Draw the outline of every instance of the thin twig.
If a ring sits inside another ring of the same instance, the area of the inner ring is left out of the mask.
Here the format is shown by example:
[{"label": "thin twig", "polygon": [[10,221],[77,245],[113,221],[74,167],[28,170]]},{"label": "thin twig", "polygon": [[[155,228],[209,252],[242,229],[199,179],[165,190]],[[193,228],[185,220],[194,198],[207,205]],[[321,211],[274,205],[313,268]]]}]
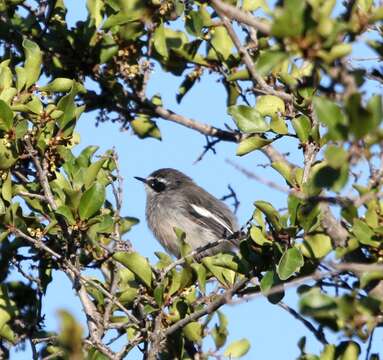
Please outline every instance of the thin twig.
[{"label": "thin twig", "polygon": [[230,192],[228,195],[223,196],[220,200],[225,201],[231,198],[232,198],[234,202],[233,204],[234,208],[233,212],[236,214],[240,204],[240,202],[236,193],[229,183],[228,188]]},{"label": "thin twig", "polygon": [[270,34],[271,28],[270,24],[265,22],[260,21],[249,13],[243,11],[238,8],[223,2],[219,0],[211,0],[212,5],[217,9],[224,13],[226,16],[239,22],[250,26],[256,29],[265,34]]},{"label": "thin twig", "polygon": [[327,341],[322,329],[319,327],[318,329],[310,322],[306,319],[294,309],[289,306],[285,303],[281,301],[278,304],[279,306],[291,314],[294,318],[298,320],[310,331],[311,331],[317,340],[324,345],[328,344],[328,341]]},{"label": "thin twig", "polygon": [[227,290],[222,294],[218,296],[218,298],[202,309],[193,313],[178,321],[166,329],[163,336],[165,337],[169,336],[179,329],[180,329],[187,325],[187,324],[215,311],[227,303],[231,302],[233,297],[240,290],[246,285],[248,281],[251,281],[246,277],[236,283],[231,289]]},{"label": "thin twig", "polygon": [[230,159],[226,159],[225,161],[236,169],[250,179],[256,180],[257,181],[271,188],[281,192],[285,194],[288,194],[291,190],[287,187],[278,184],[274,182],[263,177],[259,176],[253,172],[250,171],[245,168],[234,162]]},{"label": "thin twig", "polygon": [[206,145],[204,145],[204,149],[200,155],[198,157],[193,163],[193,165],[194,165],[203,159],[203,158],[207,153],[208,151],[212,151],[214,155],[215,153],[216,155],[216,151],[214,147],[214,146],[222,140],[218,138],[214,140],[210,140],[208,136],[205,136],[206,140]]},{"label": "thin twig", "polygon": [[219,7],[220,5],[217,6],[216,3],[220,4],[220,1],[214,0],[212,2],[214,7],[221,19],[227,31],[243,61],[253,81],[255,87],[260,87],[263,92],[272,95],[277,96],[285,101],[290,102],[293,100],[293,96],[285,92],[276,90],[272,86],[268,85],[261,75],[259,75],[255,69],[254,63],[249,54],[247,50],[243,47],[239,38],[236,34],[230,22],[223,11]]},{"label": "thin twig", "polygon": [[52,210],[56,210],[57,206],[54,200],[54,198],[50,188],[49,183],[47,176],[47,165],[45,161],[42,166],[40,161],[36,155],[36,151],[33,148],[30,140],[29,137],[26,137],[26,147],[29,154],[35,166],[40,183],[43,189],[44,194],[47,202],[48,202],[52,209]]}]

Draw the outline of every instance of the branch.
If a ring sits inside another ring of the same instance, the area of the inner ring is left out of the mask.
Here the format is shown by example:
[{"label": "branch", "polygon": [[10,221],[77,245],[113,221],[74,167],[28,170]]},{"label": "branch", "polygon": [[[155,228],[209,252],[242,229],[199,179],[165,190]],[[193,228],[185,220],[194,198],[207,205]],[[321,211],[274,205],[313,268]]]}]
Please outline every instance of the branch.
[{"label": "branch", "polygon": [[132,315],[119,301],[100,285],[96,282],[83,276],[77,268],[75,267],[67,260],[46,245],[41,241],[35,239],[27,235],[18,229],[14,228],[9,228],[11,232],[23,238],[34,245],[38,249],[42,249],[54,257],[58,260],[61,260],[66,268],[67,269],[63,268],[64,273],[68,269],[74,273],[75,275],[79,277],[80,281],[85,283],[94,287],[105,295],[109,299],[122,311],[128,316],[131,321],[138,325],[140,321]]},{"label": "branch", "polygon": [[232,298],[236,295],[238,291],[242,289],[247,283],[250,279],[246,277],[236,283],[232,288],[224,292],[223,294],[219,295],[217,299],[205,307],[205,308],[195,312],[178,321],[165,330],[163,337],[167,337],[169,336],[178,330],[181,329],[189,323],[193,321],[197,320],[203,316],[211,313],[215,311],[225,304],[231,302]]},{"label": "branch", "polygon": [[214,155],[215,153],[216,155],[216,151],[214,147],[214,146],[222,140],[218,138],[214,140],[210,140],[208,136],[207,135],[205,136],[206,140],[206,145],[204,145],[204,149],[200,155],[198,157],[193,163],[193,165],[194,165],[203,159],[203,158],[207,153],[208,151],[212,151]]},{"label": "branch", "polygon": [[33,162],[36,168],[38,178],[43,189],[44,195],[47,201],[53,210],[57,210],[57,206],[54,200],[54,198],[50,188],[49,183],[47,176],[47,164],[45,160],[42,167],[40,160],[35,156],[36,152],[33,148],[29,137],[27,137],[25,141],[26,141],[26,146],[28,153],[32,159]]},{"label": "branch", "polygon": [[202,253],[206,250],[213,248],[217,246],[223,242],[232,241],[234,240],[239,242],[239,236],[242,235],[238,232],[226,238],[223,238],[213,242],[210,242],[205,245],[198,247],[183,257],[179,258],[169,265],[162,271],[161,275],[162,279],[166,276],[166,274],[174,268],[179,265],[181,265],[186,262],[186,260],[191,258]]},{"label": "branch", "polygon": [[215,137],[225,141],[234,142],[239,142],[243,136],[240,133],[223,130],[204,123],[199,122],[195,120],[176,113],[161,106],[155,105],[150,101],[146,99],[142,104],[146,107],[153,111],[158,116],[197,131],[205,135]]},{"label": "branch", "polygon": [[331,212],[330,208],[328,204],[323,202],[319,205],[322,212],[321,224],[326,232],[332,240],[335,246],[343,247],[347,245],[347,240],[349,236],[348,232],[334,216]]},{"label": "branch", "polygon": [[268,23],[260,21],[249,13],[245,12],[238,8],[223,2],[219,0],[210,0],[211,3],[215,9],[220,11],[226,15],[229,18],[245,24],[250,26],[254,28],[267,35],[269,35],[271,31],[271,27]]},{"label": "branch", "polygon": [[226,163],[230,164],[230,165],[250,179],[256,180],[257,181],[271,188],[286,194],[290,193],[291,190],[287,187],[278,184],[272,181],[262,177],[250,171],[229,159],[226,159]]},{"label": "branch", "polygon": [[306,319],[294,309],[289,306],[285,303],[281,301],[278,304],[279,306],[288,312],[296,319],[303,323],[304,326],[310,331],[311,331],[318,341],[324,345],[328,344],[328,341],[327,341],[322,329],[319,327],[317,330],[314,325]]},{"label": "branch", "polygon": [[[253,61],[248,52],[242,45],[240,40],[236,34],[230,22],[222,11],[213,5],[218,14],[221,18],[224,25],[227,31],[243,61],[253,81],[255,88],[257,84],[264,93],[280,97],[282,99],[288,102],[292,102],[293,96],[282,91],[275,90],[272,86],[268,85],[261,75],[256,72]],[[211,1],[214,3],[217,1]]]}]

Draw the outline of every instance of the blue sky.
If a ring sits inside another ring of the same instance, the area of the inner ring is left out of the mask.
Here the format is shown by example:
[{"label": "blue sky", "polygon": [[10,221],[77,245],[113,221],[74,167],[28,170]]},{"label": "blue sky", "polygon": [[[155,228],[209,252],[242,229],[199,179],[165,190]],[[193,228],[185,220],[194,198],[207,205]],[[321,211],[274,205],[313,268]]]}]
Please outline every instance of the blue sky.
[{"label": "blue sky", "polygon": [[[221,197],[228,193],[228,183],[234,188],[241,202],[237,215],[240,224],[244,224],[252,213],[254,200],[265,200],[270,202],[277,208],[286,206],[283,195],[268,187],[248,179],[226,163],[224,159],[230,159],[261,176],[283,184],[283,180],[270,168],[264,168],[256,165],[267,163],[267,159],[259,152],[254,152],[242,158],[235,157],[235,144],[221,142],[216,146],[217,154],[208,153],[202,161],[194,165],[194,161],[202,151],[205,140],[200,134],[178,125],[161,119],[157,122],[161,130],[163,140],[140,140],[129,131],[120,131],[117,124],[105,123],[95,127],[96,113],[88,113],[81,116],[77,130],[81,136],[81,143],[78,147],[77,152],[89,145],[100,145],[99,154],[110,148],[115,147],[120,159],[121,174],[124,179],[124,198],[123,215],[138,217],[141,221],[127,236],[137,251],[155,262],[154,251],[163,251],[148,229],[144,218],[145,195],[142,183],[136,181],[133,176],[145,176],[158,168],[167,167],[176,168],[188,174],[200,185],[217,197]],[[249,302],[223,308],[224,313],[228,316],[230,336],[228,342],[245,337],[251,341],[251,349],[244,359],[295,359],[299,353],[297,343],[301,336],[307,335],[307,350],[318,353],[321,346],[306,329],[302,324],[294,319],[285,311],[262,298],[258,298]],[[182,79],[163,72],[157,65],[149,83],[148,94],[160,93],[166,107],[180,113],[207,123],[221,127],[226,123],[233,126],[231,118],[227,116],[224,91],[216,76],[208,75],[186,95],[181,105],[176,104],[175,95]],[[76,298],[69,282],[64,275],[55,272],[53,282],[48,289],[44,305],[47,329],[57,330],[58,326],[57,310],[64,309],[69,311],[84,324],[84,315],[79,302]],[[67,19],[70,24],[86,17],[85,0],[64,0],[69,10]],[[297,143],[293,141],[276,144],[281,151],[295,153],[290,159],[294,162],[301,163],[301,158],[297,149]],[[30,358],[30,350],[27,344],[25,351],[12,352],[12,359],[20,360]],[[293,306],[298,302],[293,288],[283,300]],[[375,343],[375,352],[382,344],[380,338]],[[126,358],[135,359],[138,354],[134,351]]]}]

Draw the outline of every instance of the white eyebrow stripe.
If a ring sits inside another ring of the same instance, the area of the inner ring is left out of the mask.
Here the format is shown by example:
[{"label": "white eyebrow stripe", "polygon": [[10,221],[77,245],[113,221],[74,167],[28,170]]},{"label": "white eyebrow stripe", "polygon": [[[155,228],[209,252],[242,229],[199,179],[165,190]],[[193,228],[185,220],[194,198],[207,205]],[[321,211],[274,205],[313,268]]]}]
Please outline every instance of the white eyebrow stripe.
[{"label": "white eyebrow stripe", "polygon": [[223,220],[212,213],[207,209],[196,205],[195,204],[191,204],[191,207],[200,215],[204,217],[210,218],[214,220],[226,229],[231,234],[233,234],[233,231],[227,223],[223,221]]}]

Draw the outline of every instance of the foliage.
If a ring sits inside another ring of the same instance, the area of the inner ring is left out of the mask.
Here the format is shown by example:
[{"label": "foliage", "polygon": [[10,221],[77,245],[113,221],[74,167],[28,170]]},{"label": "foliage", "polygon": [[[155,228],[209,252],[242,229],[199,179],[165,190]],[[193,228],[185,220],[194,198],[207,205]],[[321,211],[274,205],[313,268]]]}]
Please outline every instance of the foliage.
[{"label": "foliage", "polygon": [[[383,45],[381,38],[383,9],[371,0],[350,1],[294,0],[279,1],[273,9],[264,1],[234,1],[126,0],[87,0],[88,18],[70,29],[65,21],[66,9],[64,0],[30,1],[14,0],[1,2],[0,129],[1,221],[0,355],[6,359],[10,347],[31,340],[35,358],[121,359],[138,346],[148,359],[186,358],[216,356],[241,357],[251,346],[245,338],[226,345],[228,320],[218,308],[232,300],[263,295],[281,306],[285,288],[299,284],[299,313],[294,313],[324,346],[320,356],[305,353],[305,339],[300,340],[301,359],[355,359],[382,321],[383,235],[382,171],[382,98],[368,91],[370,82],[383,82],[381,69],[350,66],[347,58],[360,43],[376,52],[377,60],[381,60]],[[286,211],[280,211],[263,199],[256,200],[252,221],[240,238],[238,254],[219,254],[196,261],[188,246],[182,246],[183,258],[175,262],[165,253],[157,253],[158,263],[151,264],[122,238],[138,220],[121,214],[121,195],[117,156],[112,150],[95,157],[97,146],[88,147],[76,157],[71,150],[80,140],[74,129],[82,112],[98,110],[98,121],[114,120],[141,138],[162,138],[156,118],[172,121],[222,141],[238,142],[237,156],[262,151],[287,185],[276,187],[286,193]],[[237,127],[236,131],[215,128],[166,109],[160,97],[146,98],[146,89],[153,64],[159,64],[163,70],[182,78],[177,96],[178,103],[209,72],[218,75],[227,93],[226,108]],[[63,272],[71,280],[87,316],[86,332],[68,313],[61,312],[61,333],[53,334],[45,331],[43,300],[55,269]],[[303,160],[301,164],[293,164],[273,146],[282,138],[294,143]],[[329,344],[324,333],[331,328],[346,339],[338,344]],[[118,350],[105,340],[113,334],[124,335],[126,343]],[[212,353],[205,352],[202,341],[211,336],[216,348]],[[8,281],[7,275],[14,270],[24,276],[25,281]],[[99,85],[98,91],[85,88],[90,79]],[[213,279],[220,285],[218,291],[205,284]],[[89,267],[99,274],[95,278],[84,275]]]}]

